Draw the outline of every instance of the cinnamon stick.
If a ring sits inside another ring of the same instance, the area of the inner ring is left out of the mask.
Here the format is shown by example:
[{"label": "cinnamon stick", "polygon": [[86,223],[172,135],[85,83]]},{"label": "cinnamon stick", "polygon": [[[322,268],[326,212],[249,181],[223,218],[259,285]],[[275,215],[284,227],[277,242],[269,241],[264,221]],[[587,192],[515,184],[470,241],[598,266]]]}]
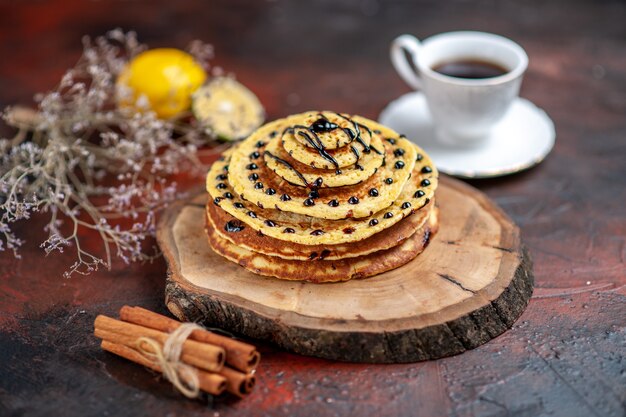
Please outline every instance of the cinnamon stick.
[{"label": "cinnamon stick", "polygon": [[[111,342],[133,346],[139,337],[146,337],[151,338],[163,345],[168,338],[168,334],[157,330],[99,315],[95,321],[95,336],[105,338]],[[225,359],[225,352],[223,348],[213,345],[192,340],[186,340],[183,344],[182,349],[181,360],[186,363],[208,371],[216,372],[222,370]]]},{"label": "cinnamon stick", "polygon": [[[137,344],[138,338],[137,336],[132,336],[95,328],[94,335],[99,338],[113,343],[122,344],[131,348],[136,349],[138,348]],[[182,352],[181,355],[180,360],[186,364],[194,366],[198,368],[207,370],[206,361],[205,359],[188,353]],[[141,347],[150,353],[155,353],[151,345],[145,344]],[[214,371],[214,367],[211,365],[209,371]]]},{"label": "cinnamon stick", "polygon": [[225,377],[227,382],[226,389],[227,391],[240,397],[250,393],[255,385],[256,379],[255,374],[246,374],[225,366],[219,373],[221,375]]},{"label": "cinnamon stick", "polygon": [[[200,342],[211,344],[223,348],[226,354],[226,362],[232,367],[247,374],[256,368],[260,360],[260,355],[254,346],[219,335],[206,330],[195,330],[190,334],[190,339]],[[181,323],[175,320],[153,312],[140,307],[123,306],[120,311],[120,316],[121,320],[161,331],[168,333],[173,331],[179,327]]]},{"label": "cinnamon stick", "polygon": [[[159,365],[151,361],[135,350],[127,346],[106,340],[102,340],[101,345],[102,349],[136,363],[159,372],[163,372]],[[227,389],[227,382],[225,377],[218,374],[205,372],[201,370],[197,370],[199,386],[201,390],[213,395],[220,395]]]}]

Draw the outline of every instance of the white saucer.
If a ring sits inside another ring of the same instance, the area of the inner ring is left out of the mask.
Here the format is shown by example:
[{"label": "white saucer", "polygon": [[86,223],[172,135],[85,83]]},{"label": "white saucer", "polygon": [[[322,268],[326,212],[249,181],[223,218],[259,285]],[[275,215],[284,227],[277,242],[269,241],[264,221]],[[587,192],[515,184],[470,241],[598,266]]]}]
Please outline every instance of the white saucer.
[{"label": "white saucer", "polygon": [[513,102],[510,109],[500,122],[495,126],[486,141],[474,147],[468,148],[441,144],[436,138],[429,111],[423,94],[419,92],[411,92],[393,101],[383,110],[379,118],[379,122],[405,135],[416,143],[428,153],[440,171],[450,175],[465,178],[482,178],[495,177],[515,173],[529,168],[541,162],[552,149],[555,142],[555,130],[553,122],[545,112],[526,99],[520,98]]}]

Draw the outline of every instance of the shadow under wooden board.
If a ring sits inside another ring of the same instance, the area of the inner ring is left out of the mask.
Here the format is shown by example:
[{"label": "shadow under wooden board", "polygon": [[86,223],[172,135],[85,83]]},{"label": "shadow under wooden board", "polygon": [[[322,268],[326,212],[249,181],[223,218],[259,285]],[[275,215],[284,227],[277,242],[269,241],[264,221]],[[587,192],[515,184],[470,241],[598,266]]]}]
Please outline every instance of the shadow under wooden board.
[{"label": "shadow under wooden board", "polygon": [[436,201],[440,209],[440,228],[422,254],[404,266],[374,277],[338,283],[320,284],[279,280],[256,275],[214,253],[209,247],[204,228],[204,205],[207,194],[199,194],[168,209],[164,214],[159,225],[157,237],[169,266],[165,298],[168,309],[181,320],[203,322],[211,326],[269,341],[295,353],[345,361],[379,363],[399,363],[433,359],[457,354],[485,343],[510,328],[526,307],[533,290],[532,262],[521,241],[518,227],[484,194],[464,183],[442,175]]}]

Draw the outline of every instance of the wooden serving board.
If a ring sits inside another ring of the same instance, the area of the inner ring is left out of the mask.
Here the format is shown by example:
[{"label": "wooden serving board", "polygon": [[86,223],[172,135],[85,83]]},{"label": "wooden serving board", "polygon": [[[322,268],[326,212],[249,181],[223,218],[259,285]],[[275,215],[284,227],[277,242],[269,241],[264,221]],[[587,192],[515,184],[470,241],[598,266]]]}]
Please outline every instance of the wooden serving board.
[{"label": "wooden serving board", "polygon": [[389,363],[412,362],[457,354],[480,345],[499,335],[512,325],[525,308],[534,288],[531,260],[520,239],[519,229],[495,204],[479,191],[459,181],[443,176],[436,194],[440,210],[440,229],[424,252],[405,266],[371,278],[326,284],[286,281],[256,275],[214,253],[208,245],[204,228],[204,204],[207,195],[200,194],[169,209],[163,216],[158,229],[158,240],[169,266],[165,297],[168,309],[181,320],[204,322],[211,326],[269,341],[296,353],[344,361]]}]

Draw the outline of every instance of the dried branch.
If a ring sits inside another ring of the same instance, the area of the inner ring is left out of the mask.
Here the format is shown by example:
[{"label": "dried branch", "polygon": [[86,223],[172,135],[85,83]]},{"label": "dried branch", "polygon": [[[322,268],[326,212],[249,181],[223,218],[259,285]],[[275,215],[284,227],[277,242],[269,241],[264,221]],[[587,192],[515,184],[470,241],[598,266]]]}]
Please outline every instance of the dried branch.
[{"label": "dried branch", "polygon": [[[84,51],[76,66],[67,71],[56,88],[50,92],[36,96],[37,110],[10,107],[3,114],[6,123],[16,128],[14,137],[0,139],[0,250],[12,250],[16,258],[21,241],[12,230],[16,222],[29,219],[32,213],[40,212],[48,216],[47,238],[41,245],[46,254],[71,248],[76,254],[76,260],[64,275],[87,274],[102,266],[110,268],[114,256],[126,262],[150,260],[159,253],[153,244],[146,248],[147,239],[154,235],[157,212],[180,197],[175,184],[168,181],[169,176],[181,172],[204,174],[205,168],[198,158],[198,147],[219,144],[183,115],[173,120],[158,119],[145,105],[145,98],[139,98],[137,105],[144,105],[145,111],[139,112],[116,107],[116,96],[130,93],[115,86],[116,77],[130,59],[147,48],[138,42],[135,33],[114,30],[101,37],[83,39]],[[209,59],[213,57],[212,46],[195,41],[189,49],[206,69],[210,68]],[[83,231],[95,232],[101,239],[101,250],[94,250],[83,241]]]}]

